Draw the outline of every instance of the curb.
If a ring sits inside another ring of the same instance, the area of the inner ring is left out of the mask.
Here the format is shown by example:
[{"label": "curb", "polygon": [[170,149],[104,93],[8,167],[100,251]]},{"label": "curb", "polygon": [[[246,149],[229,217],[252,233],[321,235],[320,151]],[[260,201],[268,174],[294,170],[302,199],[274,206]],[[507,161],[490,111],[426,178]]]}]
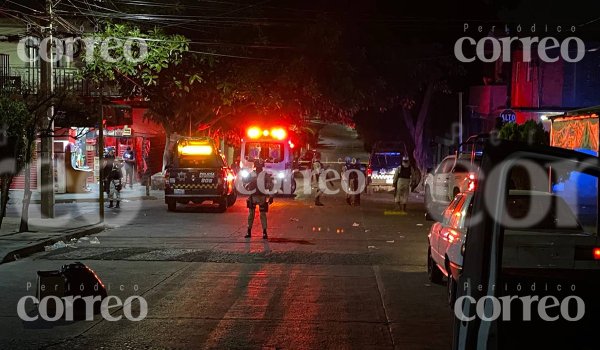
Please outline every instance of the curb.
[{"label": "curb", "polygon": [[44,247],[55,243],[61,240],[64,241],[68,241],[74,238],[79,238],[104,231],[107,227],[107,225],[103,223],[99,223],[74,229],[67,231],[61,236],[45,239],[29,245],[25,247],[17,249],[6,254],[0,262],[0,264],[11,262],[31,255],[35,253],[44,251]]},{"label": "curb", "polygon": [[[55,204],[60,204],[81,203],[97,203],[99,202],[98,198],[81,198],[77,199],[55,199]],[[133,201],[144,200],[156,200],[160,199],[159,197],[150,195],[150,196],[125,197],[121,198],[123,200],[129,200]],[[31,200],[30,204],[41,204],[41,200],[35,199],[37,200]],[[22,204],[22,200],[18,198],[13,204],[19,205]],[[105,202],[107,199],[105,196]]]}]

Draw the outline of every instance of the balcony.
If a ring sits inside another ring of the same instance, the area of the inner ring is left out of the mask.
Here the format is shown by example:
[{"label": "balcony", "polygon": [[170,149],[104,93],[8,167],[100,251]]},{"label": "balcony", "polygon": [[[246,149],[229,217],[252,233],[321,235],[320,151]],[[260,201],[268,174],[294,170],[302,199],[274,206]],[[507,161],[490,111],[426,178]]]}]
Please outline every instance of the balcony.
[{"label": "balcony", "polygon": [[[57,93],[68,92],[84,96],[95,96],[99,95],[96,85],[92,83],[88,80],[81,77],[77,68],[54,68],[53,73],[54,88]],[[34,94],[39,92],[41,79],[41,71],[39,67],[10,67],[10,75],[0,75],[0,87],[17,91],[23,88],[29,90]],[[105,87],[104,95],[108,97],[115,96],[120,96],[117,87],[111,86]]]}]

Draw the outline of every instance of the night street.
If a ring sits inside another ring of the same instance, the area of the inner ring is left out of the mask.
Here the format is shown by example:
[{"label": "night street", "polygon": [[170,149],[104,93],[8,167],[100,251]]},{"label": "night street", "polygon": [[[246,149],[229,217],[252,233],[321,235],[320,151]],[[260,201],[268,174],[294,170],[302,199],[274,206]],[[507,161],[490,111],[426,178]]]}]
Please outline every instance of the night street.
[{"label": "night street", "polygon": [[[0,265],[0,294],[5,296],[0,315],[2,334],[0,348],[29,346],[62,349],[93,347],[129,348],[347,348],[448,349],[451,339],[451,313],[446,303],[444,286],[431,285],[426,274],[427,235],[431,222],[425,221],[422,197],[413,194],[408,215],[402,217],[394,208],[391,193],[364,194],[360,208],[346,205],[343,193],[325,198],[326,207],[315,207],[312,199],[299,187],[296,198],[277,198],[269,211],[270,238],[266,241],[261,239],[257,221],[252,239],[244,239],[247,211],[244,197],[222,215],[209,206],[179,206],[178,212],[168,213],[162,200],[130,201],[119,210],[107,210],[106,216],[111,229],[96,235],[100,243],[95,245],[85,240],[77,246],[43,253],[12,263]],[[20,297],[35,291],[35,287],[27,291],[27,281],[36,286],[36,270],[52,270],[72,261],[81,261],[96,271],[113,296],[141,295],[148,301],[148,315],[142,322],[108,322],[99,317],[93,322],[58,323],[20,322],[14,307]],[[352,131],[336,125],[322,128],[320,146],[327,156],[335,160],[347,154],[360,156],[359,142]],[[95,204],[59,204],[56,208],[78,206],[90,212]]]},{"label": "night street", "polygon": [[587,1],[499,0],[419,1],[373,0],[0,0],[0,349],[211,349],[578,350],[596,350],[600,305],[600,4]]},{"label": "night street", "polygon": [[[20,261],[0,266],[0,294],[4,296],[0,315],[2,334],[0,347],[5,349],[24,346],[68,349],[87,346],[111,348],[252,347],[283,348],[380,348],[447,349],[451,339],[450,311],[445,302],[445,288],[428,283],[425,266],[429,223],[424,220],[423,204],[411,204],[409,216],[383,215],[392,205],[390,194],[365,195],[362,207],[348,207],[342,197],[327,198],[327,207],[316,208],[306,199],[277,199],[270,213],[272,235],[266,243],[258,235],[247,242],[243,237],[247,212],[241,200],[226,214],[208,213],[193,207],[166,214],[164,204],[159,201],[147,201],[133,223],[98,234],[100,245],[82,244],[79,248],[42,253]],[[95,270],[106,285],[112,286],[109,294],[130,296],[136,284],[148,302],[148,316],[143,322],[111,322],[103,321],[50,324],[19,322],[14,306],[25,293],[27,281],[36,284],[36,270],[53,270],[71,261],[81,261]],[[126,289],[122,293],[116,288],[121,285]]]}]

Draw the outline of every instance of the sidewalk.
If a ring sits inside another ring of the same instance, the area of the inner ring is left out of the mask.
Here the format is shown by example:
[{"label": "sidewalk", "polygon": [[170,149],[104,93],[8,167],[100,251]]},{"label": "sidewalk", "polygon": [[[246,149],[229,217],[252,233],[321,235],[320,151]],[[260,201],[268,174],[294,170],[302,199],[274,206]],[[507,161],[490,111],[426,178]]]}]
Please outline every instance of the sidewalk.
[{"label": "sidewalk", "polygon": [[[0,264],[20,259],[37,252],[44,251],[44,247],[62,241],[66,243],[74,238],[78,238],[100,232],[106,228],[105,224],[83,224],[91,222],[99,222],[99,220],[91,220],[89,215],[95,215],[95,207],[92,214],[85,210],[81,213],[86,215],[86,220],[79,220],[71,217],[50,219],[43,219],[39,217],[40,192],[33,192],[29,221],[29,232],[18,233],[20,222],[20,215],[14,215],[14,211],[22,205],[23,191],[19,190],[11,190],[8,206],[8,216],[4,218],[0,233]],[[91,191],[86,193],[77,193],[55,194],[55,201],[57,205],[72,203],[98,203],[98,185],[90,185]],[[121,191],[121,199],[130,201],[139,200],[158,200],[164,198],[164,192],[160,190],[150,190],[150,195],[146,196],[146,187],[134,183],[133,189],[128,188]]]},{"label": "sidewalk", "polygon": [[[105,228],[105,224],[98,224],[82,226],[77,221],[69,220],[65,220],[62,225],[57,225],[56,221],[61,219],[45,219],[33,218],[29,219],[29,232],[17,233],[21,219],[17,217],[5,217],[0,232],[0,264],[17,260],[40,251],[44,251],[44,247],[55,243],[61,241],[67,242],[73,238],[77,238],[103,231]],[[48,223],[52,220],[52,224]]]},{"label": "sidewalk", "polygon": [[[84,193],[73,193],[55,194],[55,203],[59,204],[64,203],[93,202],[98,202],[99,198],[98,189],[98,184],[93,184],[88,186],[91,191]],[[146,196],[146,187],[139,184],[134,184],[131,190],[129,186],[121,191],[121,195],[122,199],[133,200],[158,199],[164,198],[164,191],[160,190],[150,190],[150,196]],[[9,205],[22,204],[23,190],[10,190],[10,196]],[[40,191],[33,191],[31,204],[40,204]],[[105,201],[107,197],[105,193]]]}]

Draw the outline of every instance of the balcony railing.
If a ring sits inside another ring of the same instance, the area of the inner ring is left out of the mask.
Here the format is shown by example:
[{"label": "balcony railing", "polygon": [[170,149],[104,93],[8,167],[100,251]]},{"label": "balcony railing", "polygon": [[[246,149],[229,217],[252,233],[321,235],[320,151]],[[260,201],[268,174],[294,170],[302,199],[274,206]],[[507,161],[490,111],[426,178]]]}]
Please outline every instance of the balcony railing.
[{"label": "balcony railing", "polygon": [[[54,88],[57,93],[69,92],[84,96],[93,96],[98,95],[97,86],[86,79],[82,78],[77,68],[53,68],[53,74]],[[39,67],[11,67],[9,76],[0,76],[0,86],[6,88],[17,90],[22,89],[27,89],[32,93],[38,93],[41,87],[41,71]],[[105,96],[119,96],[118,89],[113,86],[106,86],[104,93]]]},{"label": "balcony railing", "polygon": [[[53,79],[55,91],[60,92],[70,91],[78,94],[89,95],[91,86],[87,80],[80,77],[78,69],[72,68],[54,68],[53,73]],[[27,89],[36,94],[40,89],[41,85],[41,71],[39,67],[24,67],[22,68],[11,68],[11,77],[20,77],[20,87]]]}]

